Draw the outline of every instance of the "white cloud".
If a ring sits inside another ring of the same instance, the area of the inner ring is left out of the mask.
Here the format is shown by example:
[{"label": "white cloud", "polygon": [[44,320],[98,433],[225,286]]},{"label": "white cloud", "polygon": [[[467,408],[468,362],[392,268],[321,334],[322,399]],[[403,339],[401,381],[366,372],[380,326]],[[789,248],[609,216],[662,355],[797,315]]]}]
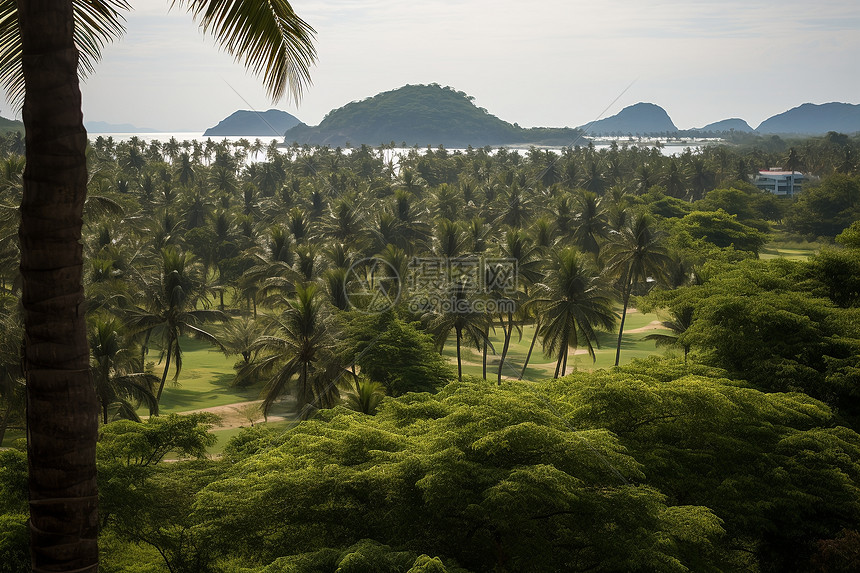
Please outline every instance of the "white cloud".
[{"label": "white cloud", "polygon": [[[693,127],[736,115],[754,123],[806,101],[854,101],[860,91],[860,79],[843,67],[860,55],[860,4],[855,1],[687,1],[607,0],[599,2],[548,0],[541,2],[427,0],[419,3],[376,0],[296,1],[294,10],[316,28],[319,59],[312,73],[314,83],[299,106],[284,101],[278,106],[311,123],[318,123],[329,109],[410,83],[440,82],[476,96],[476,103],[502,118],[523,125],[580,125],[593,119],[635,78],[635,84],[608,114],[637,101],[650,101],[664,107],[679,127]],[[84,88],[86,118],[170,129],[208,127],[238,108],[266,109],[271,106],[259,82],[203,36],[185,12],[175,8],[169,13],[167,0],[136,1],[125,39],[109,47],[95,77]]]}]

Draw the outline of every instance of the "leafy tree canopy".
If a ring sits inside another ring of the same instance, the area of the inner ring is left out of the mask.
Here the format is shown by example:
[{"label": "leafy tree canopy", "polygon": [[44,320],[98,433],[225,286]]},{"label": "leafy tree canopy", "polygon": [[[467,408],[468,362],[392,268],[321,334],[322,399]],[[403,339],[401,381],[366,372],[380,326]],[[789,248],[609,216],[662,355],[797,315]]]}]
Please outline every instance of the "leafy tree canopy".
[{"label": "leafy tree canopy", "polygon": [[[847,416],[855,416],[857,412],[857,370],[860,347],[860,316],[857,308],[838,308],[835,303],[852,296],[849,288],[840,288],[831,273],[842,268],[839,262],[832,264],[827,257],[836,256],[825,253],[812,263],[785,261],[745,261],[735,266],[713,271],[703,284],[654,293],[647,299],[649,304],[679,311],[686,307],[693,307],[693,323],[679,338],[682,343],[690,345],[706,363],[722,367],[764,389],[778,391],[802,391],[829,402]],[[837,301],[827,297],[833,292]]]},{"label": "leafy tree canopy", "polygon": [[348,321],[345,330],[343,349],[348,355],[343,358],[345,363],[354,362],[365,376],[384,385],[388,395],[396,396],[408,392],[418,392],[435,391],[454,379],[453,371],[444,358],[436,351],[432,336],[419,328],[417,324],[406,322],[390,311],[378,314],[353,314]]},{"label": "leafy tree canopy", "polygon": [[860,178],[842,174],[834,174],[822,180],[819,185],[805,187],[787,213],[785,220],[786,227],[791,231],[812,238],[820,237],[833,238],[854,222],[860,218]]},{"label": "leafy tree canopy", "polygon": [[756,253],[767,241],[767,235],[755,228],[739,221],[737,216],[728,213],[722,209],[714,211],[694,211],[674,222],[673,231],[675,235],[682,237],[688,236],[694,240],[701,240],[721,248],[733,247],[734,249]]}]

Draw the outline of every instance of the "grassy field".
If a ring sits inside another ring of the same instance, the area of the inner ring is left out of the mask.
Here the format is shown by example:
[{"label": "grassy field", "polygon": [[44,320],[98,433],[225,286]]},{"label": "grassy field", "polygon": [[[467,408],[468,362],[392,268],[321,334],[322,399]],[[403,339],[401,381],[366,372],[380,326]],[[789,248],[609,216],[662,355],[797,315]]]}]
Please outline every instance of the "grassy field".
[{"label": "grassy field", "polygon": [[819,251],[822,245],[820,242],[809,242],[792,238],[788,238],[777,234],[776,239],[765,245],[761,250],[759,254],[759,258],[763,259],[784,258],[794,260],[805,260]]},{"label": "grassy field", "polygon": [[[258,399],[259,389],[237,388],[230,386],[235,374],[233,367],[236,357],[229,358],[206,342],[183,338],[180,343],[183,350],[183,366],[177,382],[172,382],[173,372],[172,365],[160,403],[161,413],[181,412]],[[154,373],[159,377],[163,371],[163,365],[156,362]],[[147,359],[158,361],[158,350],[154,349]]]},{"label": "grassy field", "polygon": [[[162,396],[160,407],[161,413],[178,413],[251,401],[259,398],[259,388],[232,388],[234,357],[228,358],[205,342],[184,338],[181,342],[183,350],[183,367],[177,383],[172,382],[172,369]],[[643,314],[633,310],[627,316],[621,354],[621,364],[658,352],[653,342],[643,340],[645,336],[660,329],[654,323],[660,318],[654,314]],[[568,361],[568,371],[606,368],[614,366],[616,333],[600,333],[595,363],[587,354],[575,354],[572,348]],[[534,334],[534,325],[526,325],[520,338],[516,332],[512,338],[503,377],[518,378]],[[555,359],[544,355],[538,340],[524,376],[525,380],[537,380],[552,377],[555,369]],[[464,373],[480,377],[482,373],[482,355],[478,350],[462,347]],[[219,441],[209,451],[214,454],[220,453],[228,440],[240,432],[240,427],[220,430],[216,428],[214,432]],[[490,350],[488,357],[488,378],[495,378],[499,358]],[[452,336],[443,353],[456,369],[456,351]],[[503,343],[501,329],[491,333],[491,341],[496,351],[500,353]],[[14,440],[24,437],[23,431],[9,430],[2,446],[10,446]],[[160,376],[164,365],[157,363],[158,351],[154,349],[147,359],[156,361],[154,373]],[[280,420],[268,423],[286,429],[290,423]],[[274,409],[273,414],[288,415],[287,406]],[[142,409],[139,414],[145,415],[149,412]]]},{"label": "grassy field", "polygon": [[[636,358],[643,358],[662,350],[656,350],[654,342],[644,340],[645,336],[663,328],[653,323],[660,320],[656,314],[643,314],[634,310],[629,312],[625,324],[625,331],[622,341],[620,364],[625,364]],[[617,337],[617,333],[599,333],[599,348],[595,347],[595,361],[586,353],[575,353],[573,348],[568,358],[567,368],[568,374],[575,369],[589,371],[614,366]],[[534,325],[529,325],[524,328],[521,338],[515,331],[506,359],[503,377],[519,378],[534,334]],[[555,359],[544,354],[539,340],[535,346],[523,379],[534,381],[554,376],[556,364]],[[482,352],[465,346],[461,350],[464,375],[482,376]],[[501,329],[497,329],[495,333],[491,331],[490,337],[495,353],[488,349],[488,378],[495,378],[503,342]],[[443,353],[456,369],[456,347],[452,336],[446,345]]]}]

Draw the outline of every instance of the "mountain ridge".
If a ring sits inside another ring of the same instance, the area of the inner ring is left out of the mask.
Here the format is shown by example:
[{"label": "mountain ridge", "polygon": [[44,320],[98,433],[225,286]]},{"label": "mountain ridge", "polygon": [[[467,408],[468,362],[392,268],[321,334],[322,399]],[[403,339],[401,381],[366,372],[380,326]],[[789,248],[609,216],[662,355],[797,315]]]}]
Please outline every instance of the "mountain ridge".
[{"label": "mountain ridge", "polygon": [[831,102],[823,104],[806,103],[771,117],[762,122],[755,131],[765,134],[805,134],[818,135],[833,131],[848,133],[860,132],[860,105],[837,102]]},{"label": "mountain ridge", "polygon": [[[443,88],[437,84],[408,85],[344,105],[329,112],[317,126],[309,126],[286,112],[271,110],[261,113],[240,109],[203,135],[233,135],[270,136],[283,125],[273,119],[266,124],[260,117],[281,117],[296,122],[285,129],[285,143],[343,145],[348,144],[388,144],[468,146],[532,144],[551,145],[572,145],[579,141],[587,130],[590,136],[670,135],[684,137],[718,136],[724,133],[801,135],[812,136],[834,131],[851,134],[860,131],[860,105],[835,102],[824,104],[807,103],[767,119],[754,130],[745,120],[735,117],[710,123],[700,128],[678,129],[664,108],[652,103],[641,102],[624,108],[617,114],[576,128],[521,128],[518,124],[506,122],[474,104],[474,98],[447,86]],[[258,126],[250,129],[249,123]]]},{"label": "mountain ridge", "polygon": [[678,130],[666,111],[657,104],[641,102],[624,108],[617,114],[578,127],[590,135],[603,136],[614,135],[663,133],[665,132],[672,133]]},{"label": "mountain ridge", "polygon": [[318,126],[299,125],[286,132],[285,143],[343,145],[348,143],[378,145],[393,142],[408,145],[443,145],[451,147],[522,144],[569,145],[581,138],[581,131],[570,128],[523,128],[500,119],[474,104],[474,98],[448,86],[442,87],[438,84],[408,84],[400,88],[380,93],[364,100],[351,102],[328,113]]}]

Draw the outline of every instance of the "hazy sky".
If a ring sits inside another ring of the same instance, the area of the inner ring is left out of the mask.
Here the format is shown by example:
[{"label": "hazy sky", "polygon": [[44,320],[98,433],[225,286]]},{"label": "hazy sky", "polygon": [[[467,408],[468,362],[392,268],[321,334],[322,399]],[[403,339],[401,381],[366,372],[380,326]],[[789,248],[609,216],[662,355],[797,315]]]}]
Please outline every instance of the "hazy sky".
[{"label": "hazy sky", "polygon": [[[333,108],[411,83],[450,85],[475,97],[475,103],[501,118],[525,126],[578,126],[641,101],[661,105],[680,129],[698,127],[723,119],[740,116],[754,127],[768,117],[801,104],[837,101],[860,104],[860,3],[856,0],[719,0],[654,1],[650,0],[547,0],[536,2],[496,0],[398,2],[390,0],[295,0],[293,9],[317,30],[318,61],[312,70],[313,83],[299,104],[284,99],[273,106],[258,81],[202,34],[184,11],[169,8],[168,0],[132,0],[135,10],[128,16],[125,38],[107,48],[95,75],[82,86],[85,120],[126,123],[168,131],[196,131],[210,127],[237,109],[282,109],[315,126]],[[1,115],[13,115],[6,104]]]}]

